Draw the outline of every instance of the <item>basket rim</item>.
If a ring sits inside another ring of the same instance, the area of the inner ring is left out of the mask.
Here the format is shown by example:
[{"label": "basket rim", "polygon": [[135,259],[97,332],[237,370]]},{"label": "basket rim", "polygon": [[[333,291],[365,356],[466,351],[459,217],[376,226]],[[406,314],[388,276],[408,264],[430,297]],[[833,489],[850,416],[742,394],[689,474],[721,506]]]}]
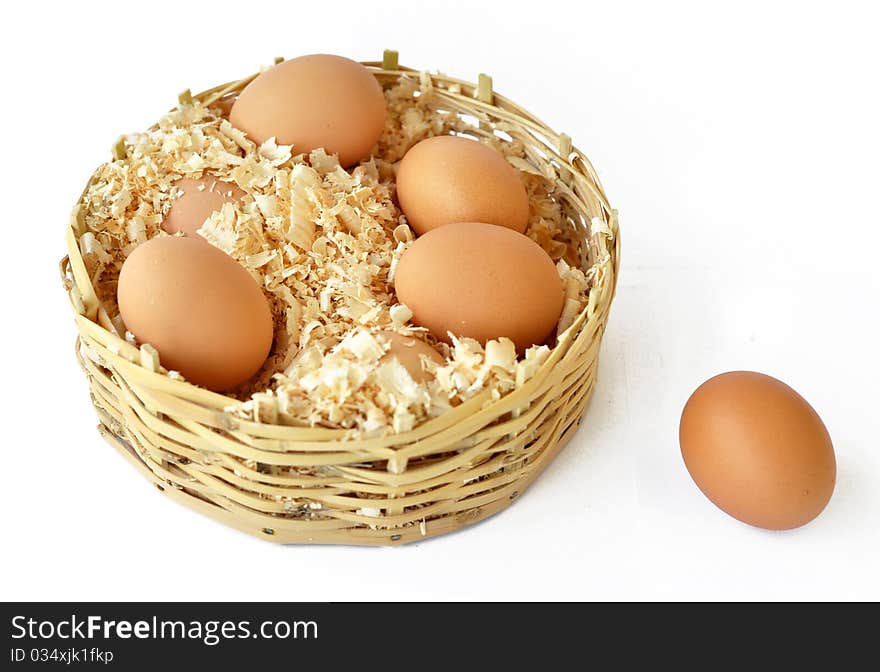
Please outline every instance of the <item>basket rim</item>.
[{"label": "basket rim", "polygon": [[[608,257],[600,267],[601,271],[590,292],[591,297],[602,289],[603,306],[597,306],[591,299],[551,349],[550,355],[526,384],[490,401],[487,390],[440,415],[423,421],[410,430],[374,438],[357,437],[358,446],[365,448],[370,444],[373,450],[416,442],[460,424],[457,420],[482,411],[508,405],[512,408],[527,402],[520,397],[534,397],[541,393],[541,384],[552,368],[565,358],[574,342],[579,340],[589,331],[583,328],[595,313],[607,313],[615,295],[620,263],[620,239],[617,210],[611,208],[595,170],[586,155],[574,146],[567,135],[559,133],[517,104],[492,89],[491,79],[482,74],[478,84],[440,74],[398,65],[392,68],[379,61],[360,61],[378,78],[398,78],[405,75],[427,75],[442,95],[460,103],[479,108],[496,117],[498,109],[516,116],[519,123],[525,121],[549,158],[557,164],[557,180],[562,180],[562,170],[582,179],[602,207],[610,235],[608,239]],[[224,409],[241,403],[240,399],[200,387],[185,380],[173,379],[160,371],[158,353],[148,343],[137,347],[116,333],[99,302],[82,257],[78,240],[85,226],[77,199],[66,232],[67,255],[60,260],[60,272],[74,312],[78,330],[78,342],[85,333],[104,347],[103,355],[118,368],[150,387],[170,392],[183,403],[196,406],[224,416],[232,428],[255,436],[283,441],[291,430],[297,433],[296,444],[339,442],[351,444],[352,430],[231,418]],[[190,98],[208,105],[242,88],[259,75],[260,71],[244,78],[216,86],[194,95],[185,90],[180,97],[181,103]],[[459,86],[461,93],[451,92],[439,84]],[[91,183],[91,176],[83,192]]]}]

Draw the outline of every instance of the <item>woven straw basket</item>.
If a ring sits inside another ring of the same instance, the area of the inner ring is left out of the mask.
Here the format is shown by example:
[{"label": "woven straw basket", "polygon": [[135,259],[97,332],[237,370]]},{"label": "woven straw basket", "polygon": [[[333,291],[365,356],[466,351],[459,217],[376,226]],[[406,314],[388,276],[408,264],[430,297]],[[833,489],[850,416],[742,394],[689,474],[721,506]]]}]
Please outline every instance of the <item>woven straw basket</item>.
[{"label": "woven straw basket", "polygon": [[[565,134],[556,133],[516,104],[492,91],[491,78],[481,74],[477,85],[433,74],[433,107],[457,115],[479,135],[501,130],[524,143],[529,162],[557,182],[556,194],[580,240],[580,255],[585,268],[598,264],[587,306],[563,335],[534,378],[494,402],[483,393],[408,432],[361,440],[351,439],[344,430],[281,426],[270,395],[258,409],[258,421],[244,421],[223,412],[235,400],[164,375],[155,350],[149,344],[137,348],[101,325],[106,322],[77,244],[83,221],[74,214],[67,232],[68,256],[61,261],[62,278],[75,313],[78,359],[88,378],[100,434],[164,494],[226,524],[266,540],[285,543],[400,544],[446,533],[490,516],[514,502],[575,432],[594,386],[600,343],[612,303],[620,258],[616,212],[610,208],[593,167]],[[392,84],[405,73],[419,73],[397,65],[397,52],[386,52],[383,62],[364,62],[382,84]],[[194,96],[206,104],[236,95],[255,75]],[[591,231],[592,219],[599,218],[604,232]]]}]

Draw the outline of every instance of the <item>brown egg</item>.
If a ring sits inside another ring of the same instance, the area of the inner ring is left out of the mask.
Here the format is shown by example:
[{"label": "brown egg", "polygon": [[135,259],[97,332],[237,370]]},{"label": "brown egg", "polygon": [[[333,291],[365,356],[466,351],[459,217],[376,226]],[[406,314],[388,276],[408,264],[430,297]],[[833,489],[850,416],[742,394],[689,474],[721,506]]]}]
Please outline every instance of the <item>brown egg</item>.
[{"label": "brown egg", "polygon": [[376,78],[361,64],[340,56],[318,54],[305,56],[280,63],[262,73],[245,87],[233,105],[229,115],[232,125],[244,131],[254,142],[261,143],[273,136],[279,144],[292,144],[294,153],[308,152],[320,147],[337,154],[342,165],[349,166],[366,158],[384,130],[386,111],[384,94]]},{"label": "brown egg", "polygon": [[427,328],[437,339],[448,340],[447,332],[476,339],[483,343],[490,339],[506,337],[512,340],[520,351],[545,340],[557,324],[563,305],[563,288],[554,264],[544,250],[530,239],[510,229],[483,223],[456,223],[433,229],[416,240],[403,254],[396,268],[395,287],[398,299],[413,311],[413,322]]},{"label": "brown egg", "polygon": [[183,237],[160,237],[149,240],[137,247],[124,262],[119,278],[117,296],[121,315],[127,329],[134,334],[140,343],[150,343],[158,350],[163,367],[180,372],[188,381],[217,391],[229,389],[245,381],[258,371],[269,353],[273,338],[273,322],[268,303],[260,288],[247,271],[232,258],[203,240]]},{"label": "brown egg", "polygon": [[246,194],[237,185],[222,181],[206,173],[202,178],[194,179],[185,177],[177,180],[174,185],[184,192],[175,199],[162,224],[162,228],[169,233],[183,232],[187,236],[199,235],[196,232],[213,212],[220,210],[225,203],[241,199]]},{"label": "brown egg", "polygon": [[528,197],[517,170],[510,165],[499,152],[477,141],[457,136],[439,136],[419,142],[408,151],[400,163],[397,179],[397,193],[400,206],[413,230],[421,234],[443,225],[459,222],[483,222],[506,227],[521,233],[525,231],[529,215]]},{"label": "brown egg", "polygon": [[426,382],[432,377],[424,368],[422,362],[422,356],[434,361],[441,366],[445,364],[445,359],[432,347],[426,343],[415,338],[404,336],[395,332],[380,332],[377,337],[390,341],[390,349],[379,361],[383,363],[396,358],[416,382]]},{"label": "brown egg", "polygon": [[775,378],[755,372],[736,371],[719,375],[702,384],[689,399],[682,413],[680,428],[680,447],[686,466],[696,484],[711,501],[734,518],[757,527],[775,530],[795,528],[810,522],[825,508],[833,492],[836,474],[835,456],[830,436],[818,414],[796,391]]}]

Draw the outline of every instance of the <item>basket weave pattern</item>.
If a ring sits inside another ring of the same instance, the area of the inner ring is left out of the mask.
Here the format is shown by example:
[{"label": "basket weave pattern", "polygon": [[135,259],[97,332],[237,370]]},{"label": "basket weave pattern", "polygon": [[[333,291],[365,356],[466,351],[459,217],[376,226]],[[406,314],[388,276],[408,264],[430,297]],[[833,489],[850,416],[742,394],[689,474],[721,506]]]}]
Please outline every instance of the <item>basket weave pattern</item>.
[{"label": "basket weave pattern", "polygon": [[[62,277],[73,307],[78,330],[77,357],[88,378],[101,434],[164,494],[233,527],[268,540],[286,543],[398,544],[446,533],[489,516],[514,502],[575,432],[594,386],[600,344],[614,294],[620,255],[616,212],[611,210],[592,165],[565,135],[553,131],[520,107],[492,91],[490,78],[482,76],[476,85],[442,75],[430,75],[434,88],[430,105],[468,121],[476,137],[501,131],[525,144],[528,162],[556,181],[558,195],[570,224],[579,233],[581,261],[586,269],[599,262],[588,304],[532,379],[495,401],[485,392],[408,432],[376,438],[351,439],[345,430],[277,425],[277,409],[270,394],[260,398],[254,422],[234,418],[222,410],[235,400],[169,377],[160,371],[158,355],[149,344],[138,348],[101,326],[101,311],[77,243],[82,224],[74,214],[67,234],[68,256],[61,261]],[[364,62],[384,86],[405,74],[419,75],[386,57],[384,63]],[[256,75],[193,96],[206,104],[235,95]],[[608,228],[604,234],[591,233],[590,220],[598,217]]]}]

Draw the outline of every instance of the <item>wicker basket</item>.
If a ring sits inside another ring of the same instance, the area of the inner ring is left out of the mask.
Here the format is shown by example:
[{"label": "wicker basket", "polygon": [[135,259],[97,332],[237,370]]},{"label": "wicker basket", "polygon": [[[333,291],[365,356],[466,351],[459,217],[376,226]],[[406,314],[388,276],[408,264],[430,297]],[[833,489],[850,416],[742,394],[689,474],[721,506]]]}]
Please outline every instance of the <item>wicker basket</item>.
[{"label": "wicker basket", "polygon": [[[491,79],[483,74],[476,85],[441,75],[430,75],[435,90],[432,104],[472,124],[475,135],[501,131],[525,143],[528,161],[558,183],[557,193],[570,223],[580,235],[583,265],[599,264],[587,306],[564,334],[539,372],[522,386],[493,402],[482,394],[406,433],[354,441],[342,430],[277,425],[271,396],[252,422],[233,418],[222,410],[235,400],[165,376],[152,346],[134,347],[101,325],[107,321],[88,276],[77,242],[82,223],[75,213],[67,232],[68,256],[61,261],[62,277],[72,304],[79,333],[77,356],[88,378],[101,434],[164,494],[233,527],[267,540],[285,543],[400,544],[446,533],[488,517],[514,502],[575,432],[594,385],[601,340],[613,298],[620,257],[616,212],[610,208],[593,167],[566,135],[554,132],[519,106],[492,91]],[[364,63],[384,85],[414,70],[398,66],[396,52],[386,52],[383,62]],[[235,96],[254,76],[200,93],[197,98],[207,103]],[[602,222],[591,231],[593,217]]]}]

